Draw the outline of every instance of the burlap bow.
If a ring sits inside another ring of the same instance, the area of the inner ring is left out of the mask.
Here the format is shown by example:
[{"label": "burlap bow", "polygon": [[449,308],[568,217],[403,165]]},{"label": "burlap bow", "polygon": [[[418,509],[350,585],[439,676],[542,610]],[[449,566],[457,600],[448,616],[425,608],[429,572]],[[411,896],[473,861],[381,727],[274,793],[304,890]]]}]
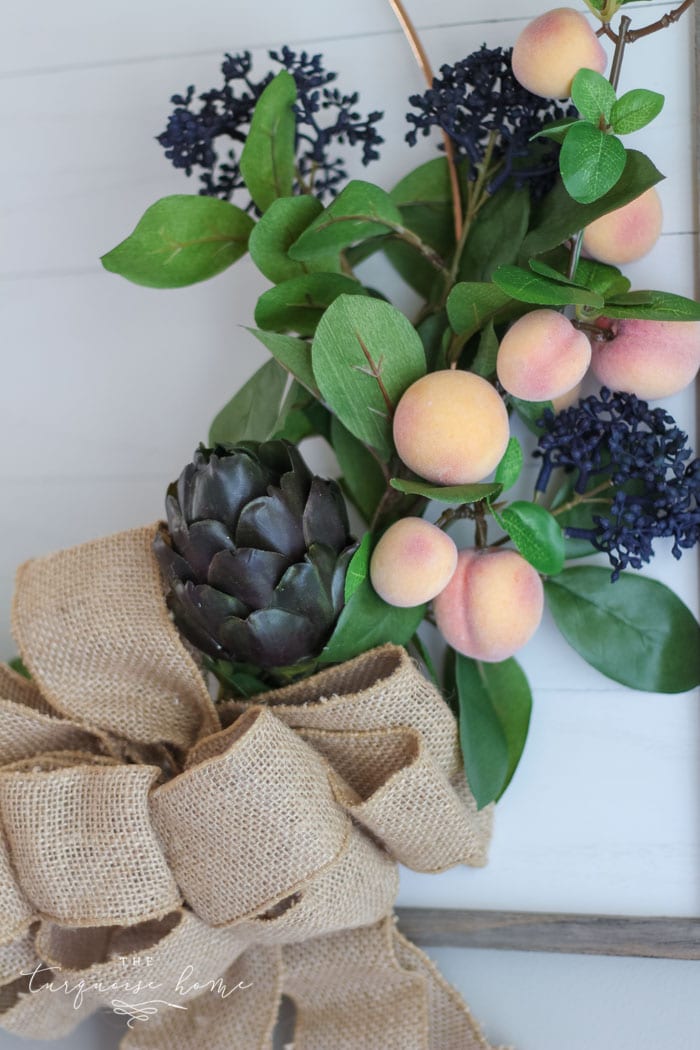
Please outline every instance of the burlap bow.
[{"label": "burlap bow", "polygon": [[293,686],[264,695],[264,703],[213,704],[201,673],[169,619],[151,549],[152,527],[120,534],[28,563],[19,572],[13,614],[15,635],[32,682],[3,667],[0,675],[0,1024],[10,1031],[41,1039],[66,1035],[88,1014],[106,1006],[129,1019],[123,1050],[267,1050],[282,996],[297,1005],[296,1050],[483,1050],[488,1046],[465,1006],[424,955],[397,932],[392,919],[399,861],[419,871],[439,871],[456,864],[484,864],[491,814],[477,811],[461,768],[455,719],[435,689],[421,676],[402,649],[388,645]]}]

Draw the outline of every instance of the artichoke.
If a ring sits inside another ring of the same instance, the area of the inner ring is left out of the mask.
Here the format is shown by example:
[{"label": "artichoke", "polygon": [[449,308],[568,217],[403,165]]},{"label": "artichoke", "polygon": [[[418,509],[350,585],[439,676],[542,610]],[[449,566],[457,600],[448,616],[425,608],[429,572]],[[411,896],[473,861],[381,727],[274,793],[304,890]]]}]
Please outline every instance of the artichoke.
[{"label": "artichoke", "polygon": [[343,606],[346,569],[357,545],[349,533],[347,510],[337,483],[312,475],[296,447],[283,439],[199,449],[168,492],[166,503],[167,527],[162,523],[153,546],[169,589],[168,603],[178,628],[191,644],[212,659],[215,670],[219,661],[265,670],[285,668],[316,657],[329,638]]}]

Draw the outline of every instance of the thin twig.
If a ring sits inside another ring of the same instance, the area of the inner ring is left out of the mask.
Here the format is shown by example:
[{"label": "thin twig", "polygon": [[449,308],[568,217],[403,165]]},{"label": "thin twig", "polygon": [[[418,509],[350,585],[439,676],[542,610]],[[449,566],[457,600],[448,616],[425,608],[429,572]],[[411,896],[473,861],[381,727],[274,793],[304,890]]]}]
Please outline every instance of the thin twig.
[{"label": "thin twig", "polygon": [[[625,33],[625,43],[630,44],[641,38],[645,37],[670,26],[679,20],[682,16],[693,4],[695,0],[685,0],[677,8],[663,16],[655,22],[636,30],[630,30]],[[604,35],[617,44],[619,36],[606,21],[596,32],[596,36],[600,37]]]},{"label": "thin twig", "polygon": [[685,0],[679,7],[668,13],[663,15],[659,20],[641,29],[630,31],[626,34],[627,39],[627,43],[632,43],[638,39],[651,34],[661,29],[666,28],[679,20],[682,16],[693,4],[695,0]]},{"label": "thin twig", "polygon": [[[429,88],[433,86],[434,77],[428,56],[410,18],[407,13],[401,0],[389,0],[390,5],[408,41],[418,65],[421,70]],[[455,238],[458,242],[462,232],[463,218],[458,174],[453,143],[449,135],[442,131],[448,165],[452,197]]]}]

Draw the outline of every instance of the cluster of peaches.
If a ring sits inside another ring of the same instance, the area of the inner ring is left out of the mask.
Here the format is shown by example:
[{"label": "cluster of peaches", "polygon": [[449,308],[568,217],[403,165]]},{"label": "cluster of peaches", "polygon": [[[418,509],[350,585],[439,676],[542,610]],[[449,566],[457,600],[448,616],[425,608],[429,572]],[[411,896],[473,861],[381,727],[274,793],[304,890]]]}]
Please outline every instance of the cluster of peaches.
[{"label": "cluster of peaches", "polygon": [[[405,517],[388,528],[375,547],[369,573],[376,592],[389,604],[406,608],[432,600],[435,621],[446,642],[459,653],[486,662],[506,660],[527,642],[539,625],[543,610],[543,585],[539,574],[518,552],[500,547],[459,549],[443,530],[419,517]],[[600,384],[650,401],[675,394],[693,381],[700,365],[700,323],[598,319],[599,335],[579,326],[564,314],[551,309],[534,309],[513,323],[500,342],[497,359],[497,378],[504,391],[525,402],[551,401],[556,411],[574,402],[589,368]],[[509,441],[509,417],[501,394],[486,379],[455,368],[427,374],[408,388],[399,402],[392,422],[395,445],[402,462],[419,476],[441,486],[467,485],[485,480],[500,462]],[[569,97],[574,74],[582,67],[604,72],[607,57],[585,17],[572,9],[560,8],[540,16],[527,26],[513,48],[513,71],[524,87],[538,95],[557,98]],[[661,205],[656,191],[652,188],[627,205],[594,221],[583,233],[583,251],[595,260],[617,266],[638,260],[654,246],[661,231]]]}]

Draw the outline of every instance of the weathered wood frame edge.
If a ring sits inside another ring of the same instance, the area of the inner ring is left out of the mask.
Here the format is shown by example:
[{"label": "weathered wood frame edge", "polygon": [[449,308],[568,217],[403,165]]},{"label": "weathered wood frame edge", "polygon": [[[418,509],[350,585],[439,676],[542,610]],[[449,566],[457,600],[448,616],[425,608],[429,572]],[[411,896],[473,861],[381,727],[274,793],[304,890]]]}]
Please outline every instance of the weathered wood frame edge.
[{"label": "weathered wood frame edge", "polygon": [[700,918],[626,916],[416,908],[397,908],[399,930],[416,943],[428,947],[452,947],[656,958],[690,960],[700,960]]}]

